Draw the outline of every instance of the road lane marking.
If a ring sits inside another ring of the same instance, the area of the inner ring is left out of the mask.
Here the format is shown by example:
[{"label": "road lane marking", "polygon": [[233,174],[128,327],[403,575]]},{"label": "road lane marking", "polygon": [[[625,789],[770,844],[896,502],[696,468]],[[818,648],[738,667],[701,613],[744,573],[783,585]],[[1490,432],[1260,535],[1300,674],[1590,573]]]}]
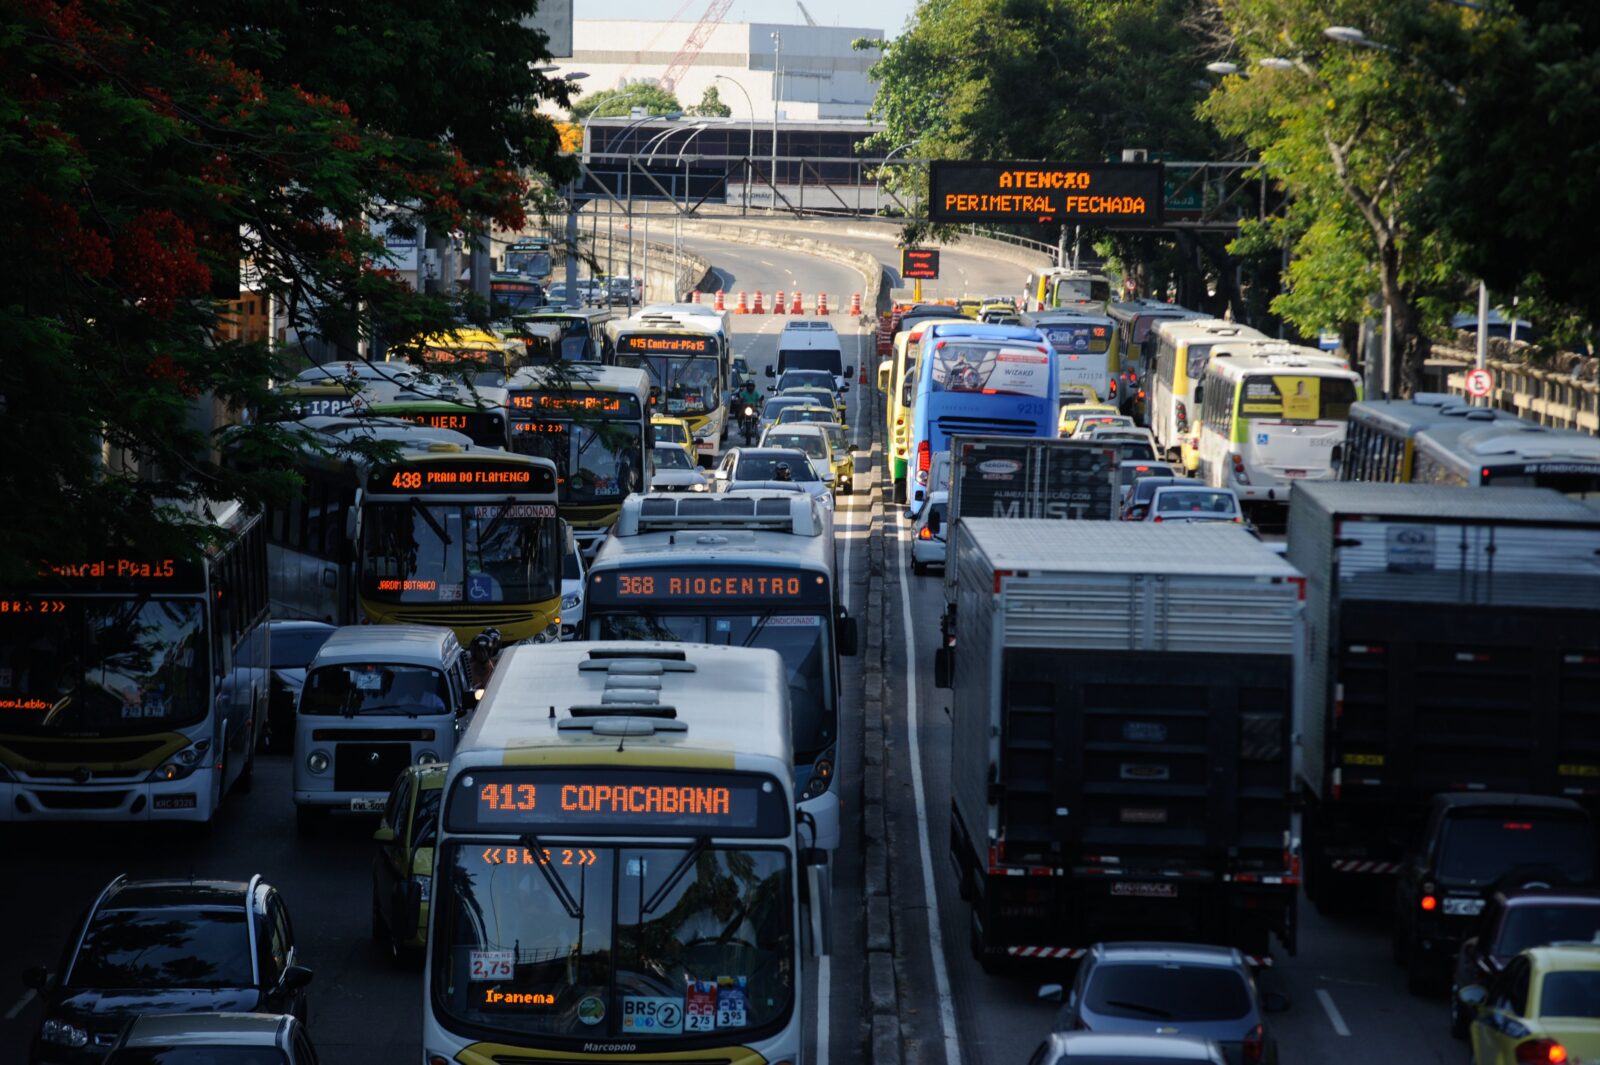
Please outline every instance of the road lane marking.
[{"label": "road lane marking", "polygon": [[816,1030],[816,1065],[829,1065],[829,1041],[830,1037],[829,1020],[831,989],[831,972],[830,957],[825,954],[819,960],[817,983],[817,994],[818,1004]]},{"label": "road lane marking", "polygon": [[770,267],[775,266],[771,261],[763,260],[758,260],[762,265]]},{"label": "road lane marking", "polygon": [[1344,1037],[1349,1037],[1351,1032],[1327,989],[1316,989],[1316,995],[1337,1035]]},{"label": "road lane marking", "polygon": [[902,618],[906,656],[906,719],[922,876],[926,905],[925,909],[947,1065],[961,1065],[961,1051],[949,977],[945,964],[940,915],[931,855],[918,730],[918,709],[915,643],[910,604],[911,586],[907,578],[906,529],[903,515],[896,515],[896,533],[902,589]]},{"label": "road lane marking", "polygon": [[22,995],[7,1011],[4,1015],[4,1020],[9,1022],[15,1019],[28,1005],[36,996],[36,991],[30,987]]}]

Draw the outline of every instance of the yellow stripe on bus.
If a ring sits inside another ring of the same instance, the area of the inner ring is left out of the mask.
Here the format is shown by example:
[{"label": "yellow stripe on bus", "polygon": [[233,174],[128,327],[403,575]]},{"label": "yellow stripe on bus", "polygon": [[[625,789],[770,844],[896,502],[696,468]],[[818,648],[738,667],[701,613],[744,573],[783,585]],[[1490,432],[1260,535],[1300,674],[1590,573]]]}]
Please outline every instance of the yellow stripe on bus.
[{"label": "yellow stripe on bus", "polygon": [[[702,1062],[713,1061],[723,1065],[768,1065],[766,1058],[747,1047],[735,1046],[686,1051],[650,1050],[650,1039],[640,1039],[634,1044],[642,1048],[636,1053],[603,1053],[548,1050],[487,1043],[472,1044],[457,1053],[455,1060],[463,1065],[506,1065],[517,1062],[592,1062],[603,1059],[608,1062]],[[626,1036],[608,1036],[594,1041],[610,1044],[636,1042]]]}]

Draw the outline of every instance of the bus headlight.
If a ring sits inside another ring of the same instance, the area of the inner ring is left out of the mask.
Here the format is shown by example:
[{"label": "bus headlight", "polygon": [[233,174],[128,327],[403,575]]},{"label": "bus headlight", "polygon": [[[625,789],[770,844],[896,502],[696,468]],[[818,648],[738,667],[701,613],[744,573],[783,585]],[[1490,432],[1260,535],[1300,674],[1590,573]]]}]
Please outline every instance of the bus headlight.
[{"label": "bus headlight", "polygon": [[825,753],[813,764],[809,778],[802,793],[802,799],[811,799],[819,797],[827,792],[831,786],[834,770],[832,759],[833,752],[831,749]]},{"label": "bus headlight", "polygon": [[326,751],[319,750],[313,750],[307,757],[306,763],[308,768],[312,773],[319,774],[326,772],[330,764],[330,758]]},{"label": "bus headlight", "polygon": [[417,765],[430,765],[438,762],[439,758],[438,754],[431,750],[425,749],[417,755]]},{"label": "bus headlight", "polygon": [[154,783],[175,781],[187,778],[203,765],[203,757],[209,749],[210,740],[201,740],[177,752],[168,760],[151,772],[146,782]]},{"label": "bus headlight", "polygon": [[712,439],[716,435],[714,426],[709,422],[694,430],[693,435],[695,440],[700,441],[707,441]]}]

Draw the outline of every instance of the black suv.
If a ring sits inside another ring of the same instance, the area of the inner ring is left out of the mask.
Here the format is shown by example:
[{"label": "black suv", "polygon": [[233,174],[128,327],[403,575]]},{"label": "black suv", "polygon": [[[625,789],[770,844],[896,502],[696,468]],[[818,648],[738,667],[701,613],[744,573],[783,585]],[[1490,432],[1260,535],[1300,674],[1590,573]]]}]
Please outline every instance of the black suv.
[{"label": "black suv", "polygon": [[1562,798],[1484,792],[1435,796],[1419,839],[1413,844],[1401,866],[1396,884],[1393,944],[1396,960],[1408,968],[1408,989],[1422,994],[1443,982],[1461,942],[1470,933],[1495,890],[1592,884],[1596,872],[1595,831],[1589,814],[1578,803]]},{"label": "black suv", "polygon": [[307,1014],[306,990],[313,973],[299,964],[289,915],[280,894],[257,875],[248,882],[208,880],[130,880],[125,876],[114,879],[95,900],[70,937],[57,973],[38,967],[24,972],[24,983],[40,992],[45,1004],[44,1019],[32,1045],[30,1060],[36,1063],[96,1063],[106,1055],[129,1020],[137,1014],[212,1012],[292,1014],[304,1024]]},{"label": "black suv", "polygon": [[1525,949],[1560,942],[1595,942],[1600,936],[1600,891],[1579,889],[1533,889],[1497,891],[1491,896],[1473,935],[1462,942],[1452,982],[1450,1003],[1452,1035],[1465,1039],[1473,1013],[1456,999],[1458,990],[1474,984],[1488,987],[1511,960]]}]

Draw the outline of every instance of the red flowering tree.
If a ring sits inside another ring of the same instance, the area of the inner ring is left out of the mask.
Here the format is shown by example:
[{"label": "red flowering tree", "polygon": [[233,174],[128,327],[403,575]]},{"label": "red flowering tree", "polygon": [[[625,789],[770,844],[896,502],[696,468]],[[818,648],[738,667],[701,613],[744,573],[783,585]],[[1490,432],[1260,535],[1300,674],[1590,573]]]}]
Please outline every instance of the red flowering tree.
[{"label": "red flowering tree", "polygon": [[376,209],[398,222],[479,236],[524,226],[528,172],[564,179],[556,129],[536,109],[545,97],[567,104],[565,88],[530,69],[548,58],[543,36],[520,25],[534,0],[274,4],[255,0],[0,0],[0,198],[12,207],[0,217],[9,270],[0,297],[0,493],[13,519],[0,525],[0,579],[25,578],[44,557],[91,557],[113,542],[192,551],[201,532],[182,525],[161,501],[204,496],[258,501],[288,488],[288,437],[261,422],[232,431],[253,460],[249,472],[214,463],[210,422],[195,415],[205,396],[239,412],[268,406],[267,382],[286,373],[292,356],[265,341],[224,339],[242,265],[288,314],[296,331],[353,347],[379,324],[390,343],[448,328],[463,310],[454,296],[422,296],[397,281],[369,224]]}]

